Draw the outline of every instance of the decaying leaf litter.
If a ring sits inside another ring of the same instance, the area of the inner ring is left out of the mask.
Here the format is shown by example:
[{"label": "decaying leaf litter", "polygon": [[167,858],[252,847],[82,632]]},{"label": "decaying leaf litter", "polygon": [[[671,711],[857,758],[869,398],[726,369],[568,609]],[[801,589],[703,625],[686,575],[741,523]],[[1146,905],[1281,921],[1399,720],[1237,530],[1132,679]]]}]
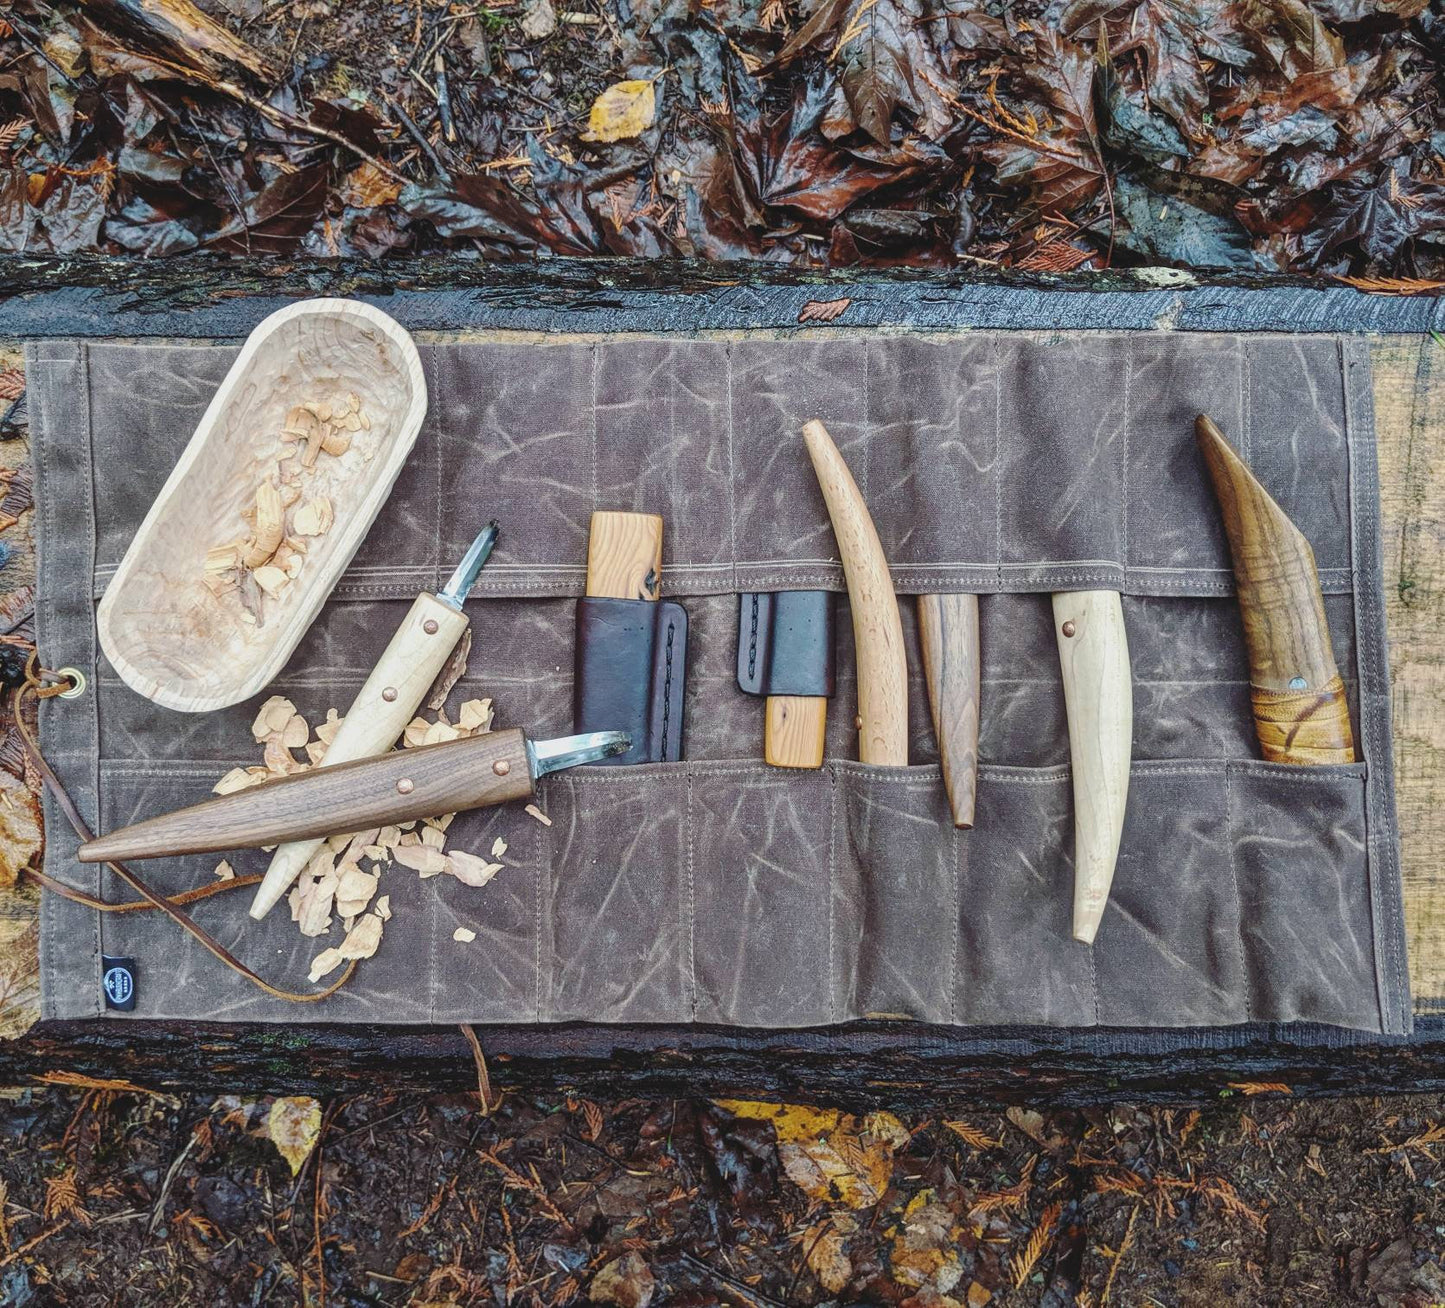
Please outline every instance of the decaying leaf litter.
[{"label": "decaying leaf litter", "polygon": [[489,259],[540,254],[747,257],[814,265],[993,265],[1045,272],[1143,263],[1368,277],[1384,291],[1445,279],[1445,135],[1438,111],[1445,16],[1421,0],[1084,0],[976,6],[920,0],[487,0],[480,4],[232,0],[97,0],[55,4],[20,0],[0,26],[0,249],[162,255],[198,250],[259,255],[378,255],[445,248]]},{"label": "decaying leaf litter", "polygon": [[649,1102],[506,1096],[491,1117],[480,1117],[475,1095],[338,1094],[334,1099],[152,1094],[123,1083],[61,1077],[0,1095],[0,1292],[7,1304],[363,1303],[397,1305],[653,1305],[894,1304],[909,1308],[1000,1305],[1428,1304],[1445,1290],[1440,1173],[1445,1103],[1438,1095],[1367,1101],[1298,1100],[1276,1088],[1244,1084],[1229,1098],[1197,1108],[1104,1107],[1075,1111],[957,1109],[931,1117],[730,1100]]}]

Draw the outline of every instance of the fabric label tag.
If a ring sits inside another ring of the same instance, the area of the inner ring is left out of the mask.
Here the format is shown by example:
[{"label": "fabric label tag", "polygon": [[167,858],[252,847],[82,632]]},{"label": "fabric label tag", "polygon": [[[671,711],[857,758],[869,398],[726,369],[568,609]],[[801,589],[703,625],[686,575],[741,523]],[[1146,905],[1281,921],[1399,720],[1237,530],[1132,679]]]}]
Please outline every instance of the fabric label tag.
[{"label": "fabric label tag", "polygon": [[103,974],[102,984],[107,1008],[122,1011],[130,1011],[135,1009],[138,971],[135,959],[127,957],[115,957],[102,955]]}]

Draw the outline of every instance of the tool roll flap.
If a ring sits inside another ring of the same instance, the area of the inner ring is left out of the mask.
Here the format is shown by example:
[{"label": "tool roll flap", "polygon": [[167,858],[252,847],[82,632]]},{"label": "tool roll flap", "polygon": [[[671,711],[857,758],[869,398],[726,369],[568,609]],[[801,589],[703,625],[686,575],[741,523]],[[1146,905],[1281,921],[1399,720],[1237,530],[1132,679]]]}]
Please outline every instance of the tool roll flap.
[{"label": "tool roll flap", "polygon": [[[650,731],[652,763],[558,773],[539,788],[548,826],[513,808],[459,814],[447,845],[483,854],[502,836],[504,868],[481,889],[396,866],[382,876],[393,909],[381,949],[324,1008],[327,1021],[699,1021],[786,1028],[885,1014],[938,1023],[1214,1027],[1300,1019],[1388,1033],[1409,1028],[1390,756],[1376,483],[1366,347],[1329,337],[977,333],[967,335],[474,342],[421,347],[433,407],[390,503],[276,684],[312,724],[348,704],[413,596],[438,578],[487,517],[503,522],[503,541],[472,592],[472,655],[451,700],[491,697],[498,723],[541,738],[571,732],[578,685],[626,667],[613,700]],[[94,603],[234,351],[227,345],[46,344],[29,356],[40,487],[40,647],[46,661],[99,669],[94,697],[43,710],[43,746],[103,830],[204,797],[222,772],[257,760],[250,703],[199,718],[162,711],[122,686],[93,647]],[[1313,547],[1336,660],[1348,698],[1359,763],[1318,767],[1263,763],[1251,718],[1250,676],[1227,544],[1192,431],[1196,413],[1209,412]],[[1120,592],[1133,686],[1132,770],[1110,900],[1092,947],[1070,937],[1075,808],[1051,593],[1098,589]],[[869,508],[898,589],[907,659],[909,767],[857,763],[855,651],[836,540],[798,432],[814,416],[825,421]],[[100,953],[139,958],[153,982],[137,997],[137,1016],[283,1020],[294,1012],[236,988],[203,952],[142,913],[107,916],[47,897],[42,932],[47,1015],[94,1014]],[[822,768],[768,767],[759,694],[740,690],[739,594],[831,592],[835,649]],[[941,784],[911,595],[978,593],[982,678],[975,826],[957,831]],[[660,515],[666,524],[659,602],[584,597],[591,515],[602,509]],[[659,625],[677,604],[689,630],[680,757],[659,743]],[[325,938],[302,938],[282,908],[241,937],[301,977]],[[74,844],[50,812],[47,871],[117,899],[108,875],[74,863]],[[623,607],[637,663],[593,665],[591,631]],[[177,889],[211,879],[215,857],[151,864],[157,882]],[[267,856],[249,850],[230,859],[240,873]]]}]

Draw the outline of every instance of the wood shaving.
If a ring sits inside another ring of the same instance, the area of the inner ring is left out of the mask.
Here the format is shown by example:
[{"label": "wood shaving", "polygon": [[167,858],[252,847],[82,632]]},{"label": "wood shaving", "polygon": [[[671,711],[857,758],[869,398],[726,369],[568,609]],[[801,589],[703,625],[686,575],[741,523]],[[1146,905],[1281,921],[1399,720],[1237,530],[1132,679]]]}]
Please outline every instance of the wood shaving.
[{"label": "wood shaving", "polygon": [[501,858],[505,853],[508,847],[506,840],[499,835],[494,841],[491,850],[492,858]]},{"label": "wood shaving", "polygon": [[378,896],[374,909],[375,914],[384,921],[390,920],[392,915],[390,907],[389,895]]},{"label": "wood shaving", "polygon": [[493,705],[491,699],[474,700],[463,702],[459,711],[459,726],[475,734],[482,734],[490,731],[494,715]]},{"label": "wood shaving", "polygon": [[445,834],[443,830],[435,826],[427,825],[420,833],[421,844],[439,850],[445,846]]},{"label": "wood shaving", "polygon": [[352,863],[341,867],[335,898],[336,911],[344,917],[354,917],[364,912],[376,891],[380,877],[380,873],[367,873]]},{"label": "wood shaving", "polygon": [[313,959],[308,976],[309,981],[314,984],[333,971],[345,961],[340,950],[334,947],[325,949]]},{"label": "wood shaving", "polygon": [[453,933],[453,940],[460,943],[468,943],[473,942],[476,938],[476,932],[466,927],[458,927]]},{"label": "wood shaving", "polygon": [[448,869],[447,856],[438,849],[418,843],[414,845],[398,845],[394,853],[395,860],[403,865],[414,869],[426,876],[437,875]]},{"label": "wood shaving", "polygon": [[228,881],[235,879],[235,873],[231,864],[227,860],[223,860],[215,867],[214,872],[216,878],[221,881]]},{"label": "wood shaving", "polygon": [[525,808],[525,812],[543,825],[549,827],[553,825],[552,819],[543,812],[539,807],[534,804],[528,804]]},{"label": "wood shaving", "polygon": [[294,703],[288,698],[277,695],[271,697],[260,707],[251,728],[253,738],[259,743],[272,737],[282,735],[294,717],[298,716]]},{"label": "wood shaving", "polygon": [[504,866],[500,863],[491,863],[475,855],[461,851],[453,851],[446,855],[446,870],[458,880],[469,887],[478,888],[484,887]]},{"label": "wood shaving", "polygon": [[343,959],[363,959],[373,957],[381,941],[383,929],[383,919],[373,914],[367,914],[360,918],[345,938],[339,948],[339,953]]}]

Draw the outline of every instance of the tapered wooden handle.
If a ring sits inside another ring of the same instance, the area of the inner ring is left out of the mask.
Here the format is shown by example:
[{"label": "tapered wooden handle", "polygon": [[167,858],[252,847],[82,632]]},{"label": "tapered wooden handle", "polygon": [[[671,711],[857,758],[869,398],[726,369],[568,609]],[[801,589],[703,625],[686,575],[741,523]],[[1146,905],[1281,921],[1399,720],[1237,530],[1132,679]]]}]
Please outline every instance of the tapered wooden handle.
[{"label": "tapered wooden handle", "polygon": [[159,857],[257,846],[391,824],[528,797],[534,791],[524,737],[520,730],[513,729],[407,750],[294,775],[135,824],[80,846],[81,862]]},{"label": "tapered wooden handle", "polygon": [[1335,662],[1312,548],[1209,418],[1200,414],[1196,420],[1196,438],[1215,488],[1231,552],[1250,665],[1254,720],[1263,755],[1269,761],[1303,764],[1349,763],[1355,758],[1347,698]]},{"label": "tapered wooden handle", "polygon": [[654,600],[659,599],[662,564],[663,520],[661,516],[629,512],[599,511],[591,515],[586,586],[586,595],[597,597]]},{"label": "tapered wooden handle", "polygon": [[923,668],[945,784],[955,827],[969,830],[974,822],[980,706],[980,647],[978,597],[972,593],[919,595],[917,605]]},{"label": "tapered wooden handle", "polygon": [[821,768],[823,762],[826,730],[827,698],[819,696],[771,696],[766,699],[765,718],[765,762],[774,767],[809,769]]},{"label": "tapered wooden handle", "polygon": [[907,669],[898,604],[881,543],[860,492],[833,440],[821,421],[811,420],[803,426],[803,436],[829,512],[845,573],[854,633],[857,664],[859,755],[861,762],[887,766],[907,766]]},{"label": "tapered wooden handle", "polygon": [[1120,595],[1112,590],[1058,593],[1052,599],[1068,725],[1075,815],[1075,876],[1072,931],[1076,940],[1092,944],[1105,909],[1117,859],[1128,793],[1132,738],[1132,690],[1130,664]]},{"label": "tapered wooden handle", "polygon": [[[427,592],[419,595],[348,710],[319,767],[329,767],[382,753],[391,748],[409,723],[467,627],[467,617]],[[282,844],[276,851],[249,909],[252,919],[261,920],[285,893],[322,844],[325,836]]]}]

